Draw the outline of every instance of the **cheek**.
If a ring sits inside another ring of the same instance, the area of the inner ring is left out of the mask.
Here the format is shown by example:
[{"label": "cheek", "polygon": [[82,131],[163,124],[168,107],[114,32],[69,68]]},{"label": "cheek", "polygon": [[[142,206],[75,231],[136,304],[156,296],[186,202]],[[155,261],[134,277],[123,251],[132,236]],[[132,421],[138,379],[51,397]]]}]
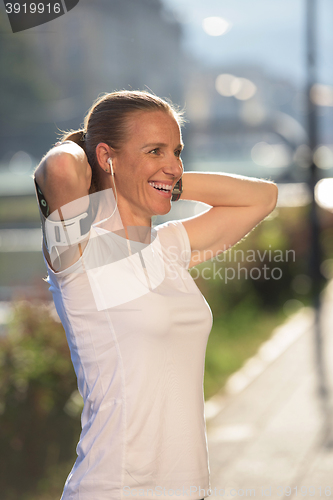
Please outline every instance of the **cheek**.
[{"label": "cheek", "polygon": [[130,162],[122,162],[121,165],[120,163],[116,172],[116,182],[118,179],[118,184],[124,186],[128,186],[129,188],[131,184],[135,178],[135,170]]},{"label": "cheek", "polygon": [[123,155],[117,165],[116,175],[115,180],[118,181],[118,186],[125,190],[133,192],[136,189],[141,185],[148,183],[148,180],[153,174],[156,170],[156,165],[150,165],[149,162],[143,160],[141,156],[132,155],[126,154],[128,155]]}]

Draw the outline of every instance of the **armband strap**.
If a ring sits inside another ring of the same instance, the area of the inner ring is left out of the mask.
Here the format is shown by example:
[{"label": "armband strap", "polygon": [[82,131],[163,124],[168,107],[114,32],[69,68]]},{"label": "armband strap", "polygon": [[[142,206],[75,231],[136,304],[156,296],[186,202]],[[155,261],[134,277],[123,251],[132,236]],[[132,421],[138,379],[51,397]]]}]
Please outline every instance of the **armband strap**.
[{"label": "armband strap", "polygon": [[49,216],[50,212],[49,207],[43,194],[37,183],[35,177],[34,179],[36,194],[39,204],[40,209],[45,218],[46,218]]},{"label": "armband strap", "polygon": [[43,235],[46,247],[50,254],[54,247],[65,246],[70,246],[79,243],[85,239],[87,234],[90,230],[93,218],[91,206],[89,197],[89,206],[87,211],[72,218],[64,220],[61,209],[58,210],[60,221],[52,221],[46,214],[50,214],[50,209],[40,188],[35,180],[36,193],[39,203],[40,210],[42,214],[41,218]]}]

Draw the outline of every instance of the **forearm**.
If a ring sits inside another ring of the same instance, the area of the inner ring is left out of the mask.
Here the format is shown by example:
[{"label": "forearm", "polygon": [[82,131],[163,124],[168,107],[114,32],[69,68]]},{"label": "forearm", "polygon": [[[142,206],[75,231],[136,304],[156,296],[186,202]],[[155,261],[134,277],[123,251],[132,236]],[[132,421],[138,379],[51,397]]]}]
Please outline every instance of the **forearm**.
[{"label": "forearm", "polygon": [[228,207],[245,207],[258,205],[267,207],[268,213],[275,208],[277,197],[277,188],[275,184],[271,182],[249,177],[218,173],[209,173],[187,172],[183,174],[183,192],[180,199],[199,201],[215,207],[219,206]]}]

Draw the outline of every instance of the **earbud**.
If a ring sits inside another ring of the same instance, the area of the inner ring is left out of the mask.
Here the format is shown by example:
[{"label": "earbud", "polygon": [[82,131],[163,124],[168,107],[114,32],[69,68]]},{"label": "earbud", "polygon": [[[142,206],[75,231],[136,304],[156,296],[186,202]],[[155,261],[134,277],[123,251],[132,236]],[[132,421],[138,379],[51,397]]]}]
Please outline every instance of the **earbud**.
[{"label": "earbud", "polygon": [[114,176],[113,166],[112,163],[112,159],[110,158],[108,158],[107,162],[109,163],[111,172],[111,176]]}]

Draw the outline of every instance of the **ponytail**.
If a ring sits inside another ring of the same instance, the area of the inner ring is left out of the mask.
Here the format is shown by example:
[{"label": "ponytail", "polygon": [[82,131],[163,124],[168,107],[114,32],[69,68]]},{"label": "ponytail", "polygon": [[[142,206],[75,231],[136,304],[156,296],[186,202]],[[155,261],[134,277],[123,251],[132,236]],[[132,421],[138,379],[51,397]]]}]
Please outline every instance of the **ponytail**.
[{"label": "ponytail", "polygon": [[86,132],[83,128],[79,130],[71,130],[63,133],[62,137],[60,139],[61,143],[67,140],[69,140],[77,144],[86,152],[85,136]]},{"label": "ponytail", "polygon": [[[85,129],[80,129],[78,130],[71,130],[63,133],[60,139],[61,142],[68,140],[73,142],[80,146],[84,151],[88,157],[87,153],[85,137],[86,137],[86,133]],[[98,173],[98,169],[92,169],[92,176],[90,189],[90,193],[93,192],[103,190],[100,186],[99,178]],[[88,161],[91,167],[91,165],[88,158]]]}]

